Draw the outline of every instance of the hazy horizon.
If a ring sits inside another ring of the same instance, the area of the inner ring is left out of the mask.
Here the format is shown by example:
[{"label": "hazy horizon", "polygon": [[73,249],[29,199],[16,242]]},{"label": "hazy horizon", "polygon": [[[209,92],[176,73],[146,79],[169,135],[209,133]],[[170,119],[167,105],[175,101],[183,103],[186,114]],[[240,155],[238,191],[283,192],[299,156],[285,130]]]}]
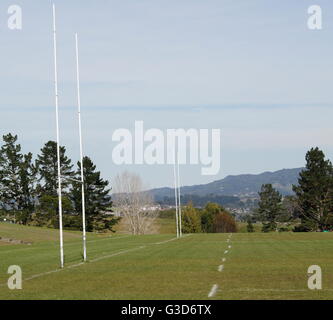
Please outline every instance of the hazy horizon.
[{"label": "hazy horizon", "polygon": [[[67,147],[68,154],[75,162],[79,159],[76,107],[75,59],[74,33],[79,32],[81,72],[84,154],[91,157],[104,177],[112,183],[116,174],[126,169],[138,173],[151,188],[173,186],[173,170],[171,165],[131,165],[117,166],[112,161],[112,133],[119,128],[133,129],[135,121],[143,120],[146,129],[155,128],[163,130],[175,128],[221,129],[221,170],[217,176],[201,176],[200,166],[181,166],[181,184],[186,185],[202,184],[233,175],[302,167],[305,163],[305,153],[312,147],[320,147],[329,159],[333,159],[333,130],[331,122],[333,115],[333,93],[331,89],[333,62],[333,46],[330,38],[333,27],[333,4],[327,0],[315,1],[323,10],[323,30],[312,31],[307,28],[308,8],[312,1],[294,2],[283,0],[272,6],[272,1],[260,0],[219,1],[215,0],[156,1],[146,0],[135,2],[130,0],[118,1],[97,0],[92,3],[78,1],[64,2],[56,0],[57,9],[61,144]],[[2,53],[0,83],[1,135],[10,132],[18,134],[24,152],[32,151],[36,155],[47,140],[55,140],[53,69],[52,17],[51,2],[21,0],[17,4],[23,8],[23,30],[13,31],[6,27],[8,6],[15,3],[5,0],[0,3],[0,49]]]}]

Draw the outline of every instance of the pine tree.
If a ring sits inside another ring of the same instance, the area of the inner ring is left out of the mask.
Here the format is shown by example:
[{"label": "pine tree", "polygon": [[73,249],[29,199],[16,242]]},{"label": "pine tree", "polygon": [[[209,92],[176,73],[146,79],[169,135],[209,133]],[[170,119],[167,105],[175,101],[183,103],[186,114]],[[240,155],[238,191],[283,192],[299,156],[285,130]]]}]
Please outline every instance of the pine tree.
[{"label": "pine tree", "polygon": [[258,205],[259,205],[258,212],[260,217],[263,222],[263,226],[262,231],[265,232],[273,231],[277,230],[277,222],[278,218],[281,213],[281,208],[282,196],[278,191],[273,188],[271,184],[265,184],[261,186],[261,190],[259,193],[260,199]]},{"label": "pine tree", "polygon": [[1,147],[0,160],[1,194],[1,200],[2,204],[5,209],[18,209],[19,204],[20,186],[19,180],[20,166],[23,156],[21,153],[21,146],[17,144],[17,137],[9,133],[9,134],[3,136],[4,145]]},{"label": "pine tree", "polygon": [[[38,226],[46,226],[54,229],[59,228],[58,197],[50,195],[44,194],[39,198],[39,202],[36,208],[36,212],[33,216],[32,224]],[[73,216],[73,206],[71,201],[69,197],[66,195],[62,197],[63,227],[72,229],[76,227],[78,219],[74,219],[78,217]]]},{"label": "pine tree", "polygon": [[[110,194],[110,189],[108,189],[109,182],[107,180],[103,180],[99,171],[96,171],[96,167],[88,156],[83,158],[85,199],[86,215],[86,231],[97,231],[112,230],[112,227],[120,220],[107,213],[111,212],[112,202]],[[75,209],[76,212],[82,215],[81,183],[74,182],[72,186],[71,194]],[[78,161],[78,168],[76,174],[76,179],[80,181],[81,173],[81,163]]]},{"label": "pine tree", "polygon": [[[38,157],[37,162],[39,174],[39,192],[40,196],[43,195],[47,195],[57,197],[58,195],[58,170],[57,147],[57,143],[54,141],[48,141],[41,150],[41,153]],[[64,179],[62,179],[62,184],[63,192],[65,193],[70,184],[70,180],[66,180],[66,178],[71,178],[74,174],[72,170],[73,166],[70,159],[65,155],[66,151],[65,146],[60,146],[60,155],[61,171],[61,175]]]},{"label": "pine tree", "polygon": [[331,163],[329,160],[325,160],[325,154],[318,148],[312,148],[306,155],[306,168],[300,174],[297,186],[293,186],[293,189],[296,194],[298,206],[300,212],[302,224],[300,228],[303,231],[322,231],[328,229],[333,229],[333,168]]},{"label": "pine tree", "polygon": [[4,143],[0,151],[0,199],[3,209],[13,212],[16,221],[26,224],[30,217],[34,208],[35,200],[36,167],[32,164],[32,154],[30,153],[25,155],[21,153],[21,145],[17,143],[18,137],[9,133],[9,134],[3,136]]},{"label": "pine tree", "polygon": [[[39,183],[37,189],[39,203],[35,217],[38,225],[45,225],[56,228],[59,227],[59,216],[58,193],[58,168],[57,145],[56,141],[48,141],[41,150],[41,152],[38,156],[36,161],[39,175],[38,180]],[[68,178],[73,177],[74,173],[72,169],[73,167],[70,160],[66,155],[66,148],[60,145],[60,160],[61,166],[62,188],[63,220],[64,225],[67,218],[71,213],[71,202],[68,193],[71,182]]]}]

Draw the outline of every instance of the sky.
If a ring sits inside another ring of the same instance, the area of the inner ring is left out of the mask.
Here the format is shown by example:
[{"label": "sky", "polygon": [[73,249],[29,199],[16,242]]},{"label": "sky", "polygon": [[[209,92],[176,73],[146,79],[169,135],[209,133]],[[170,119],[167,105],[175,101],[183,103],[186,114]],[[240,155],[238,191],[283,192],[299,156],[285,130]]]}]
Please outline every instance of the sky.
[{"label": "sky", "polygon": [[[201,175],[201,165],[181,165],[181,184],[188,185],[207,183],[231,175],[269,171],[304,166],[305,152],[316,145],[333,161],[333,91],[331,87],[333,82],[333,5],[330,0],[305,0],[301,1],[279,0],[123,0],[68,1],[56,0],[57,10],[59,79],[60,126],[61,144],[66,146],[69,155],[75,162],[79,159],[78,128],[76,109],[75,54],[74,32],[78,32],[80,43],[80,66],[84,154],[91,157],[104,177],[112,182],[115,176],[125,170],[140,174],[149,187],[173,186],[173,168],[169,165],[116,165],[111,156],[116,143],[112,141],[113,132],[120,128],[134,129],[134,121],[144,121],[144,129],[157,128],[163,130],[175,128],[221,129],[221,170],[214,176]],[[10,132],[18,134],[24,152],[32,151],[36,155],[45,142],[55,139],[55,118],[53,72],[52,12],[51,1],[40,0],[26,1],[1,0],[0,8],[0,135]],[[13,4],[22,6],[23,20],[22,30],[9,30],[7,26],[8,7]],[[323,30],[308,30],[308,8],[312,4],[320,5],[323,12]]]}]

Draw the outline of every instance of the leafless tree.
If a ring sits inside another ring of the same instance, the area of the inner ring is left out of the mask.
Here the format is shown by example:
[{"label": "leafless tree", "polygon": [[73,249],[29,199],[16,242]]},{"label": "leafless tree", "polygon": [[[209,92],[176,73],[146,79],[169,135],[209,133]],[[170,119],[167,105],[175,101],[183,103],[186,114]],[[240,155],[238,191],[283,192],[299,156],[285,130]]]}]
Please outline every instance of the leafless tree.
[{"label": "leafless tree", "polygon": [[156,210],[154,209],[152,196],[147,192],[140,176],[126,171],[119,175],[117,175],[114,181],[113,194],[114,205],[116,209],[123,217],[128,228],[128,231],[135,235],[150,233],[152,232],[157,214]]}]

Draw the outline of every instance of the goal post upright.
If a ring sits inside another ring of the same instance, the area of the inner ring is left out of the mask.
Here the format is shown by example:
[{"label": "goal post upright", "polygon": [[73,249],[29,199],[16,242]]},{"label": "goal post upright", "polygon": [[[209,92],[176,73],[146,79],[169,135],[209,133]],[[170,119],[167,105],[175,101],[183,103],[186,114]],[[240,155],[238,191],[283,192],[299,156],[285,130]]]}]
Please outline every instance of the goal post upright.
[{"label": "goal post upright", "polygon": [[80,81],[79,58],[79,46],[78,35],[76,32],[75,36],[76,58],[76,67],[77,89],[77,98],[78,112],[79,134],[80,152],[81,174],[81,180],[82,214],[82,218],[83,240],[83,260],[85,261],[87,260],[86,247],[86,229],[85,206],[85,193],[84,178],[83,155],[82,131],[81,112],[81,104],[80,85]]},{"label": "goal post upright", "polygon": [[60,145],[59,122],[59,109],[58,96],[59,98],[58,91],[58,77],[57,54],[57,43],[56,20],[56,12],[55,5],[53,2],[53,33],[54,55],[54,73],[55,97],[56,119],[56,127],[57,149],[57,162],[58,184],[58,196],[59,218],[59,222],[60,244],[60,265],[62,269],[64,266],[64,259],[63,238],[63,233],[62,210],[62,187],[61,168],[60,149]]},{"label": "goal post upright", "polygon": [[178,203],[179,211],[178,209],[179,221],[179,236],[182,237],[182,215],[181,206],[181,202],[180,187],[181,189],[180,181],[180,177],[179,160],[179,153],[177,153],[177,176],[178,194]]},{"label": "goal post upright", "polygon": [[175,201],[175,206],[176,224],[176,230],[177,238],[179,238],[179,223],[178,206],[178,201],[177,184],[177,180],[176,163],[176,157],[177,159],[176,152],[176,147],[175,145],[174,154],[174,162],[173,166],[174,176],[174,183]]}]

